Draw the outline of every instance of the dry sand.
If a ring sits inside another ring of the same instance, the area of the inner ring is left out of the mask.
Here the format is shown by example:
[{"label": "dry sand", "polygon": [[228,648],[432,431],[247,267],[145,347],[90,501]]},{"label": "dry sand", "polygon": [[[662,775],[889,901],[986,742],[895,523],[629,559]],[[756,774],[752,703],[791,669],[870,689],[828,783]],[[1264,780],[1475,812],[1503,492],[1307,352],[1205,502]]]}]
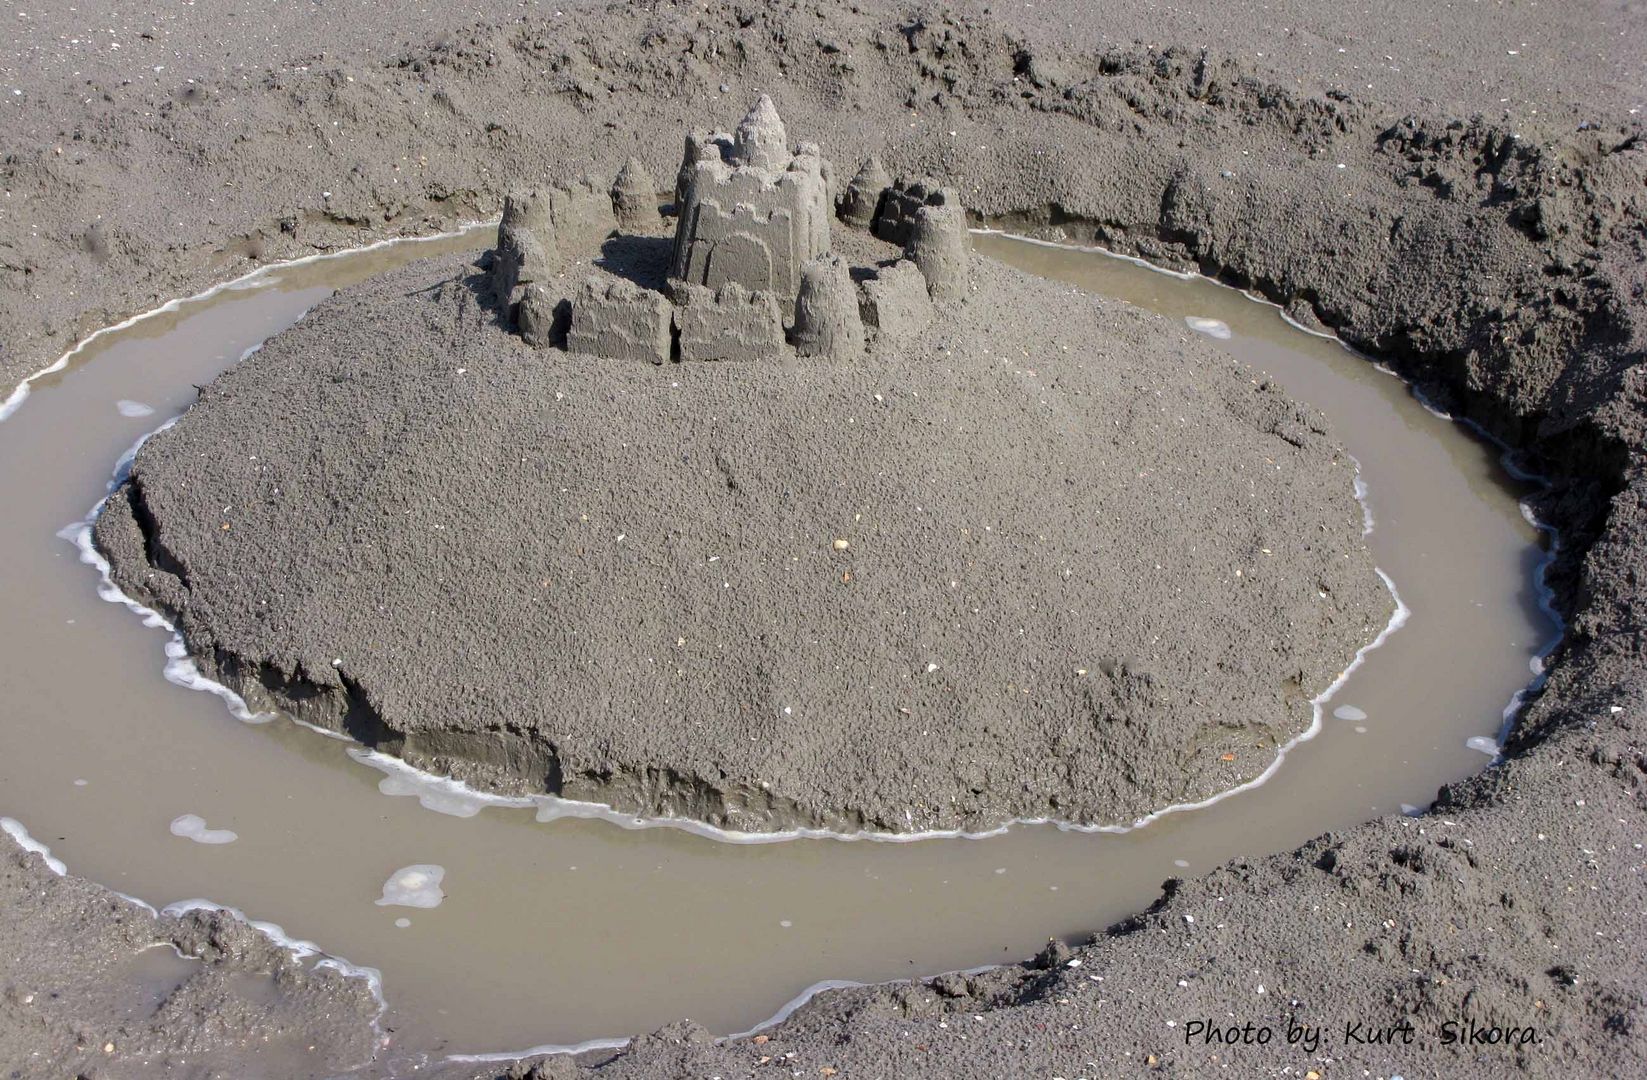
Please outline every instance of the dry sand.
[{"label": "dry sand", "polygon": [[[1134,4],[1114,13],[1016,15],[904,18],[829,4],[768,10],[713,4],[705,8],[488,16],[436,29],[428,16],[407,16],[396,47],[377,45],[380,21],[329,8],[230,17],[201,5],[157,19],[81,8],[73,32],[55,14],[19,36],[5,61],[4,370],[12,380],[50,360],[81,332],[274,255],[411,231],[491,211],[514,178],[612,168],[633,152],[666,176],[679,147],[653,134],[732,118],[756,89],[770,88],[787,118],[846,161],[874,148],[896,169],[928,170],[962,187],[970,203],[1163,262],[1229,277],[1336,329],[1520,449],[1555,481],[1540,511],[1564,532],[1553,582],[1571,630],[1498,767],[1444,792],[1430,816],[1378,821],[1299,850],[1169,885],[1157,907],[1072,952],[974,977],[824,994],[762,1040],[716,1044],[688,1025],[643,1039],[601,1071],[608,1076],[764,1074],[774,1062],[802,1075],[1110,1075],[1157,1067],[1184,1075],[1232,1064],[1244,1071],[1632,1075],[1646,1071],[1642,908],[1642,547],[1644,172],[1640,14],[1594,5],[1452,8],[1421,20],[1382,9],[1300,4],[1295,17],[1219,4],[1200,17]],[[25,1076],[114,1067],[100,1050],[110,1022],[72,996],[38,1024],[20,988],[84,974],[131,948],[131,931],[92,885],[52,878],[36,862],[8,869],[0,1053]],[[1186,1046],[1186,1021],[1204,1016],[1280,1024],[1290,1015],[1332,1018],[1322,1048]],[[341,999],[308,1014],[346,1065],[367,1015]],[[1537,1042],[1509,1047],[1442,1043],[1444,1022],[1532,1026]],[[1415,1046],[1346,1045],[1345,1023],[1385,1024],[1413,1022]],[[23,911],[32,903],[68,921],[77,947],[45,952]],[[1162,44],[1210,39],[1221,52],[1101,48],[1109,25]],[[199,1022],[167,1016],[151,1021],[171,1040],[191,1039]],[[539,1075],[576,1074],[573,1061],[550,1060]],[[451,1066],[449,1075],[496,1075],[488,1066]]]}]

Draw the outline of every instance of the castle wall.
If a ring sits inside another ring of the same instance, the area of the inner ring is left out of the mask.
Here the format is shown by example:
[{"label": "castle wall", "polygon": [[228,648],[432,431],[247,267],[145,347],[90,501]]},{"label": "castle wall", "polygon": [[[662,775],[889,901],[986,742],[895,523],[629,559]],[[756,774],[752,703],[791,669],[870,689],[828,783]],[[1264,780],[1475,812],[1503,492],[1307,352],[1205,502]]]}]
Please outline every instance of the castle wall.
[{"label": "castle wall", "polygon": [[679,358],[683,361],[751,361],[768,359],[781,354],[784,348],[783,322],[775,295],[769,292],[750,292],[734,281],[715,292],[701,286],[681,285],[676,288],[675,324],[678,334]]},{"label": "castle wall", "polygon": [[784,170],[777,171],[720,157],[721,143],[703,140],[689,143],[688,154],[698,153],[698,159],[690,164],[677,229],[671,275],[685,282],[715,288],[734,282],[752,292],[771,291],[786,305],[799,291],[801,265],[829,251],[829,198],[822,160],[814,151],[793,156]]},{"label": "castle wall", "polygon": [[642,360],[661,364],[670,360],[671,348],[672,305],[665,296],[621,279],[591,279],[585,281],[573,302],[567,337],[567,350],[617,360]]}]

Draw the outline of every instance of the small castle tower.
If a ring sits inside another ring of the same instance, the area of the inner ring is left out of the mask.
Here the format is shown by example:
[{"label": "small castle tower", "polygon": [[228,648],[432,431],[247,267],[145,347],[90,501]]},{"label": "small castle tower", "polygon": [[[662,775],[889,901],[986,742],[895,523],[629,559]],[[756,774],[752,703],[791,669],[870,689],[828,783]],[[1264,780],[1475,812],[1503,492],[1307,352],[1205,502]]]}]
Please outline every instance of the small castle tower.
[{"label": "small castle tower", "polygon": [[791,308],[800,289],[802,265],[829,252],[829,166],[813,144],[789,150],[786,130],[769,96],[762,95],[733,133],[690,136],[678,186],[681,200],[670,277],[714,289],[734,283],[750,292],[773,292],[784,310]]}]

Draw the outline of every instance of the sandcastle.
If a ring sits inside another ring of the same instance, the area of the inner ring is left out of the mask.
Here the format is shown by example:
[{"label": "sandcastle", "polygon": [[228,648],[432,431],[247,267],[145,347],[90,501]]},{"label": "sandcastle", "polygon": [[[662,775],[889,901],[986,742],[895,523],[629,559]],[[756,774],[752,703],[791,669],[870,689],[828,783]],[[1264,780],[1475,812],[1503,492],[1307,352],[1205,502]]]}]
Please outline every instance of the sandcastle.
[{"label": "sandcastle", "polygon": [[763,95],[731,136],[689,137],[678,186],[681,192],[670,277],[711,288],[733,283],[755,292],[768,291],[792,303],[799,289],[803,265],[830,253],[829,164],[814,144],[803,144],[789,154],[785,127],[770,99]]},{"label": "sandcastle", "polygon": [[[664,282],[646,282],[607,272],[568,282],[567,269],[581,257],[620,237],[655,234],[662,228],[655,183],[639,161],[630,159],[607,189],[590,180],[508,196],[490,266],[492,285],[508,320],[529,344],[618,360],[673,361],[758,361],[790,356],[851,360],[882,339],[917,333],[932,322],[939,306],[963,299],[970,278],[970,244],[959,194],[924,177],[893,183],[878,158],[870,157],[837,196],[833,167],[814,143],[792,145],[772,99],[763,94],[733,132],[689,133],[673,190],[674,233]],[[831,247],[831,217],[903,249],[901,256],[856,268]]]}]

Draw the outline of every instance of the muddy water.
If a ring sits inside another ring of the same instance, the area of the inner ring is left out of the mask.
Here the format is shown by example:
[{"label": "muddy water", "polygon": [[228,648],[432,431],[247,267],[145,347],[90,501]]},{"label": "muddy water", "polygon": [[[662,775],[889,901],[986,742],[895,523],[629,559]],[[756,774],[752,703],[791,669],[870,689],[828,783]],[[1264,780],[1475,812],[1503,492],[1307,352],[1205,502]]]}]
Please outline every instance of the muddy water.
[{"label": "muddy water", "polygon": [[[536,821],[532,810],[489,807],[465,819],[379,792],[382,774],[350,758],[347,745],[283,721],[254,725],[233,720],[216,697],[184,691],[161,678],[165,634],[96,595],[96,574],[57,533],[103,494],[113,463],[137,438],[186,406],[201,383],[333,289],[437,248],[409,244],[280,270],[94,340],[60,372],[36,380],[31,397],[0,429],[0,646],[0,814],[16,817],[76,872],[158,905],[200,897],[233,906],[383,974],[396,1055],[514,1050],[631,1034],[686,1015],[722,1033],[748,1029],[821,979],[884,980],[1024,958],[1052,935],[1080,936],[1150,903],[1164,878],[1295,845],[1322,831],[1429,802],[1438,785],[1481,769],[1490,758],[1465,742],[1497,735],[1504,705],[1532,676],[1530,664],[1552,633],[1534,583],[1542,549],[1492,451],[1414,402],[1401,383],[1328,341],[1289,328],[1274,311],[1203,281],[1182,281],[1094,255],[981,236],[980,249],[1031,270],[1161,311],[1188,337],[1184,316],[1218,321],[1232,332],[1222,345],[1332,416],[1341,440],[1360,458],[1376,527],[1369,541],[1412,613],[1324,705],[1320,736],[1295,746],[1268,784],[1120,835],[1021,826],[995,838],[889,843],[810,840],[739,846],[668,828],[625,829],[603,820]],[[435,908],[380,904],[388,880],[409,866],[393,895],[439,901]]]}]

